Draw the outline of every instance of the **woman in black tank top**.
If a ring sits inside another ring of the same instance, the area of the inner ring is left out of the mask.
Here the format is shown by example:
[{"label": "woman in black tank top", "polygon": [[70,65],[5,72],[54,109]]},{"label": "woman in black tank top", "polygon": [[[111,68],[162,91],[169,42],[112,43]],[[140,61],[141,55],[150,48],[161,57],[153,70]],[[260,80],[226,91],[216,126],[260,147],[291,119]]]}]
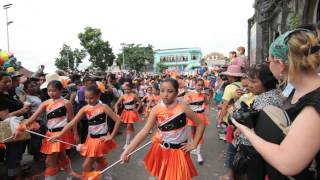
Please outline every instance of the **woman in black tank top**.
[{"label": "woman in black tank top", "polygon": [[[320,65],[320,46],[313,42],[318,42],[315,33],[304,29],[297,29],[285,33],[279,36],[271,45],[269,50],[270,54],[268,61],[272,72],[276,78],[280,80],[286,77],[295,88],[292,98],[289,98],[289,103],[286,110],[292,122],[289,133],[283,138],[278,139],[279,142],[270,142],[258,136],[248,128],[240,124],[233,120],[233,122],[245,135],[250,141],[254,147],[264,160],[281,173],[286,180],[289,176],[298,179],[320,179],[311,175],[307,171],[313,159],[317,159],[320,148],[320,76],[316,73]],[[270,172],[268,180],[273,180],[272,177]]]}]

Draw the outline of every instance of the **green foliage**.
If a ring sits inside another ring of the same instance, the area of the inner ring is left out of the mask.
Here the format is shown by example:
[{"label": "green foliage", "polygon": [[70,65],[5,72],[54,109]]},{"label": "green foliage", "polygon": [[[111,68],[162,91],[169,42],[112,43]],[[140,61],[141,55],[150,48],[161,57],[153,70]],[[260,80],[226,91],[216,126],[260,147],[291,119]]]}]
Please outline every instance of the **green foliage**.
[{"label": "green foliage", "polygon": [[77,70],[78,66],[82,63],[82,60],[86,57],[86,53],[85,50],[80,50],[76,48],[74,51],[69,45],[63,44],[63,47],[60,49],[59,56],[55,61],[55,65],[58,69],[63,70],[73,70],[71,71]]},{"label": "green foliage", "polygon": [[288,25],[288,30],[291,30],[295,29],[301,25],[301,19],[299,15],[296,14],[294,15],[289,18]]},{"label": "green foliage", "polygon": [[163,63],[164,62],[161,62],[157,63],[157,71],[158,71],[162,73],[167,69],[168,69],[168,66]]},{"label": "green foliage", "polygon": [[132,69],[138,71],[144,68],[144,67],[147,63],[152,64],[153,64],[154,60],[154,53],[152,45],[149,45],[145,47],[140,44],[127,44],[127,45],[123,47],[123,52],[118,54],[116,62],[117,62],[118,66],[122,67],[123,57],[124,54],[124,58],[125,68],[128,69]]},{"label": "green foliage", "polygon": [[112,65],[115,58],[115,57],[110,46],[108,41],[106,41],[102,40],[102,34],[100,29],[90,27],[86,27],[84,31],[78,34],[78,38],[80,39],[81,44],[89,55],[90,55],[89,60],[92,64],[91,66],[95,68],[97,68],[103,71],[104,71],[108,68],[107,67]]},{"label": "green foliage", "polygon": [[73,56],[75,60],[75,66],[77,70],[78,66],[82,63],[82,61],[86,56],[87,55],[85,50],[82,49],[80,50],[76,48],[73,52]]}]

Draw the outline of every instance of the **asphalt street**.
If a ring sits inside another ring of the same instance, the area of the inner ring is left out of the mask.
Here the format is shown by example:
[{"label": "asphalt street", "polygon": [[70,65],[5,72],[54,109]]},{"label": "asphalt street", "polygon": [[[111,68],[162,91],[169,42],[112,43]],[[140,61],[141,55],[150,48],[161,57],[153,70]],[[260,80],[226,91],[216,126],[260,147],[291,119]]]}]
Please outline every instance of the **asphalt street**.
[{"label": "asphalt street", "polygon": [[[215,125],[215,119],[216,111],[211,109],[209,113],[210,124],[206,128],[204,136],[205,138],[205,144],[203,145],[202,152],[204,158],[204,162],[201,166],[197,162],[196,155],[192,155],[192,158],[198,172],[199,176],[195,177],[194,180],[218,180],[219,176],[223,175],[226,171],[223,165],[224,161],[223,155],[223,151],[225,146],[224,142],[218,139],[217,131]],[[124,180],[128,179],[137,180],[147,180],[152,179],[148,172],[145,169],[143,163],[143,159],[148,150],[150,146],[146,147],[132,156],[130,162],[127,164],[119,164],[110,169],[109,173],[112,175],[113,180]],[[124,133],[115,137],[119,147],[106,156],[108,160],[109,164],[111,164],[119,159],[119,157],[123,150],[122,148],[125,142],[124,131],[124,127],[120,130]],[[22,164],[27,164],[33,166],[29,171],[31,175],[42,172],[44,169],[44,163],[39,162],[35,163],[30,155],[25,154],[23,158]],[[84,158],[79,155],[76,151],[71,153],[72,166],[76,172],[81,173],[82,165]],[[135,125],[136,133],[144,126],[144,122],[140,122]],[[5,177],[5,165],[1,164],[0,169],[1,177]],[[60,180],[66,179],[64,173],[60,171],[58,178]],[[145,141],[146,144],[151,138],[151,134]],[[42,176],[38,179],[44,179]]]}]

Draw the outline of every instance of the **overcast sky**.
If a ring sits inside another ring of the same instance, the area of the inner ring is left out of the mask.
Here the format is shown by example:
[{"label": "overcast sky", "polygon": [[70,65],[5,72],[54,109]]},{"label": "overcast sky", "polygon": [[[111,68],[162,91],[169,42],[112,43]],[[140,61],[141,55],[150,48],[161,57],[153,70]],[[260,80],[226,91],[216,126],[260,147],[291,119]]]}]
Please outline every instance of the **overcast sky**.
[{"label": "overcast sky", "polygon": [[[9,20],[15,22],[9,26],[10,40],[10,49],[26,68],[35,71],[40,64],[46,64],[46,72],[50,72],[55,69],[54,62],[63,43],[70,45],[74,48],[81,48],[80,43],[77,37],[78,33],[83,31],[86,26],[90,26],[102,29],[103,39],[109,41],[115,54],[119,52],[121,48],[120,43],[139,43],[144,45],[151,44],[157,49],[177,48],[186,47],[197,47],[201,48],[204,55],[214,51],[221,52],[226,54],[231,50],[235,50],[239,45],[247,46],[247,20],[252,17],[254,12],[253,5],[254,0],[134,0],[25,0],[1,0],[1,7],[5,4],[12,3],[12,7],[8,10]],[[0,11],[0,48],[7,50],[6,26],[5,11],[1,8]]]}]

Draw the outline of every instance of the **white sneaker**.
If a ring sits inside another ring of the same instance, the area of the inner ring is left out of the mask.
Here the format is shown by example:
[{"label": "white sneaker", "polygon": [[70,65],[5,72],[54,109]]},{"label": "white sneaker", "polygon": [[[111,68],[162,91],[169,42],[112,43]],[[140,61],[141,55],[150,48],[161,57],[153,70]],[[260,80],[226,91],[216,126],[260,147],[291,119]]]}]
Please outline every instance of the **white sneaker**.
[{"label": "white sneaker", "polygon": [[219,137],[220,140],[226,141],[226,135],[222,134],[220,134]]},{"label": "white sneaker", "polygon": [[191,150],[190,154],[195,155],[197,155],[197,151],[198,150],[194,149],[192,150]]},{"label": "white sneaker", "polygon": [[127,149],[128,145],[126,143],[123,148],[124,150]]},{"label": "white sneaker", "polygon": [[203,164],[203,160],[204,161],[202,156],[199,152],[197,155],[197,160],[200,165]]}]

